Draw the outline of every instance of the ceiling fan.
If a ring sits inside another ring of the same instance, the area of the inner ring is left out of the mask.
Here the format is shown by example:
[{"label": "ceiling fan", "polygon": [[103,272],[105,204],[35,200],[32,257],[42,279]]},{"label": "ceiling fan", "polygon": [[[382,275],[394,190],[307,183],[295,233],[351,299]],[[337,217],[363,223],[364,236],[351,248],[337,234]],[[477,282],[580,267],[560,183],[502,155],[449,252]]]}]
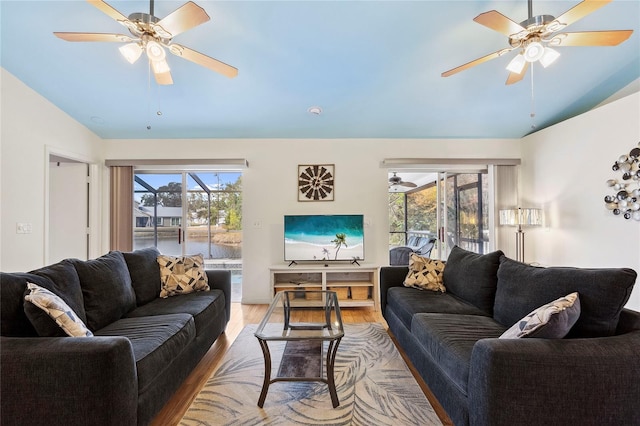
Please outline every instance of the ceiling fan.
[{"label": "ceiling fan", "polygon": [[126,17],[114,8],[102,0],[86,0],[91,4],[127,28],[132,36],[122,34],[106,33],[53,32],[56,36],[64,40],[74,42],[113,42],[128,43],[118,48],[127,61],[133,64],[139,59],[143,52],[146,53],[157,83],[163,85],[173,84],[170,68],[166,60],[166,51],[231,78],[239,74],[237,69],[218,60],[186,47],[172,42],[173,37],[203,23],[207,22],[210,18],[204,9],[190,1],[186,3],[165,17],[160,19],[154,16],[154,0],[150,0],[150,13],[133,13]]},{"label": "ceiling fan", "polygon": [[391,188],[397,186],[402,186],[412,188],[418,187],[415,183],[402,181],[402,178],[396,175],[396,172],[393,172],[393,177],[392,175],[389,179],[389,188]]},{"label": "ceiling fan", "polygon": [[566,27],[592,13],[613,0],[585,0],[575,6],[556,18],[550,15],[543,15],[533,16],[532,9],[532,0],[528,0],[528,19],[519,23],[508,18],[495,10],[488,11],[477,16],[474,21],[491,29],[508,36],[508,42],[510,47],[502,49],[442,73],[442,77],[447,77],[505,54],[516,49],[520,49],[518,55],[513,58],[506,68],[511,71],[505,84],[509,85],[519,82],[524,77],[530,63],[540,62],[543,67],[547,67],[561,55],[551,47],[578,46],[616,46],[629,38],[633,30],[590,31],[584,32],[562,32]]}]

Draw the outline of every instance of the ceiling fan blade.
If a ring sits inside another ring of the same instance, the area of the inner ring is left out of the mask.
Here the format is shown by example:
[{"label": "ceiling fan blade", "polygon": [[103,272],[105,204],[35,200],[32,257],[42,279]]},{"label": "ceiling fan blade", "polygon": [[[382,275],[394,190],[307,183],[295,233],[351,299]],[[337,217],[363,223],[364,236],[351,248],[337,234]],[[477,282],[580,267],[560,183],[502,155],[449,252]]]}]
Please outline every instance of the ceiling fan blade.
[{"label": "ceiling fan blade", "polygon": [[465,64],[442,73],[441,76],[443,77],[447,77],[467,69],[485,62],[496,58],[514,49],[513,48],[502,49],[480,58],[474,60]]},{"label": "ceiling fan blade", "polygon": [[114,8],[108,4],[101,0],[87,0],[87,2],[91,4],[109,16],[113,19],[120,22],[126,21],[129,19]]},{"label": "ceiling fan blade", "polygon": [[551,39],[549,44],[554,44],[554,40],[558,40],[557,46],[615,46],[627,40],[633,32],[633,30],[615,30],[611,31],[595,31],[583,32],[561,33]]},{"label": "ceiling fan blade", "polygon": [[418,186],[414,183],[410,182],[400,182],[397,184],[406,187],[414,188]]},{"label": "ceiling fan blade", "polygon": [[151,60],[150,58],[149,62],[157,83],[160,85],[168,85],[173,84],[172,76],[171,75],[169,66],[165,59],[157,60]]},{"label": "ceiling fan blade", "polygon": [[527,72],[529,65],[527,61],[521,73],[520,74],[512,72],[510,72],[510,73],[507,80],[505,84],[508,85],[514,84],[522,80]]},{"label": "ceiling fan blade", "polygon": [[183,46],[175,44],[169,45],[169,51],[173,54],[222,74],[228,77],[232,78],[237,76],[238,72],[236,68],[201,53]]},{"label": "ceiling fan blade", "polygon": [[171,38],[183,32],[208,21],[210,18],[203,8],[190,1],[177,9],[155,24],[154,27],[159,26],[172,35]]},{"label": "ceiling fan blade", "polygon": [[495,10],[492,10],[481,14],[474,18],[474,21],[489,28],[508,36],[527,30],[519,24],[513,21]]},{"label": "ceiling fan blade", "polygon": [[599,9],[612,1],[613,0],[584,0],[555,19],[550,25],[557,23],[564,26],[567,26],[581,19]]},{"label": "ceiling fan blade", "polygon": [[69,32],[54,32],[53,34],[59,38],[67,41],[74,42],[130,42],[134,40],[130,37],[122,34],[104,33],[91,33]]},{"label": "ceiling fan blade", "polygon": [[155,78],[156,82],[160,85],[169,85],[173,84],[172,76],[170,71],[166,71],[168,72],[158,73],[154,73]]}]

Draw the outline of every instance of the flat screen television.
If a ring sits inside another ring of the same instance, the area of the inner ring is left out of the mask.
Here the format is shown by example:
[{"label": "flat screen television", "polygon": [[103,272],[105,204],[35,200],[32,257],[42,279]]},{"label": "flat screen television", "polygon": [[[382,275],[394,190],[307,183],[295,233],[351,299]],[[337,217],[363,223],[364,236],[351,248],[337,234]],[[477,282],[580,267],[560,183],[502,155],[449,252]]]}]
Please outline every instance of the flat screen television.
[{"label": "flat screen television", "polygon": [[285,261],[293,262],[300,261],[350,261],[356,263],[364,259],[364,215],[284,215],[284,255]]}]

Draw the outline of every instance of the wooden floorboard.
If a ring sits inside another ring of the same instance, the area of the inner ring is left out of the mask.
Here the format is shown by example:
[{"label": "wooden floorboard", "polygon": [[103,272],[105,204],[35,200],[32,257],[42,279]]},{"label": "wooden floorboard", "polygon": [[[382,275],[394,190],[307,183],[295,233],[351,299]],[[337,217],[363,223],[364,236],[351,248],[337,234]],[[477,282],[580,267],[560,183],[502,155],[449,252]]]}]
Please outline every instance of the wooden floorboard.
[{"label": "wooden floorboard", "polygon": [[[251,305],[236,303],[232,303],[231,318],[224,334],[219,337],[196,367],[153,421],[151,426],[166,426],[177,425],[186,411],[208,379],[216,370],[228,349],[244,327],[249,324],[255,324],[260,323],[269,305]],[[380,313],[369,307],[361,308],[342,308],[343,323],[370,323],[374,322],[381,323],[388,330],[386,322]],[[440,405],[419,375],[401,348],[399,348],[394,336],[389,334],[428,399],[445,426],[453,425]]]}]

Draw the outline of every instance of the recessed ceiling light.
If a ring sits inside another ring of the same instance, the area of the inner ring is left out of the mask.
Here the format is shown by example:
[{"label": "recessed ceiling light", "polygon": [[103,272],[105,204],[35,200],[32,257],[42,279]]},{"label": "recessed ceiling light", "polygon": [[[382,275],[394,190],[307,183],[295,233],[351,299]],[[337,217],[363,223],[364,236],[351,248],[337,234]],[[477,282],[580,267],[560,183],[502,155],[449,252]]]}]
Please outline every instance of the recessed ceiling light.
[{"label": "recessed ceiling light", "polygon": [[97,124],[101,125],[105,123],[105,120],[102,118],[98,116],[91,116],[90,119],[93,122]]},{"label": "recessed ceiling light", "polygon": [[320,115],[322,112],[322,108],[318,106],[311,106],[313,107],[309,107],[307,111],[311,114],[316,115]]}]

